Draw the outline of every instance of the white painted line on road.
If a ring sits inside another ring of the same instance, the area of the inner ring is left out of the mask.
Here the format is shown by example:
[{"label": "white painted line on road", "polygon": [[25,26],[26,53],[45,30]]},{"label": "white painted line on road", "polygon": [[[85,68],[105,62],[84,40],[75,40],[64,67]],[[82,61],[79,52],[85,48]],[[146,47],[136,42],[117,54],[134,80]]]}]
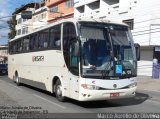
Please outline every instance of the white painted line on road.
[{"label": "white painted line on road", "polygon": [[60,105],[51,101],[44,98],[35,94],[31,94],[34,96],[39,98],[48,102],[61,108],[65,109],[66,107]]},{"label": "white painted line on road", "polygon": [[19,90],[23,90],[22,89],[17,87],[18,86],[14,86],[14,85],[2,80],[0,80],[0,81],[9,85]]},{"label": "white painted line on road", "polygon": [[138,89],[136,90],[148,91],[160,93],[160,91],[152,90],[142,89]]},{"label": "white painted line on road", "polygon": [[23,90],[20,88],[19,88],[16,86],[12,84],[8,84],[10,83],[7,84],[19,90]]}]

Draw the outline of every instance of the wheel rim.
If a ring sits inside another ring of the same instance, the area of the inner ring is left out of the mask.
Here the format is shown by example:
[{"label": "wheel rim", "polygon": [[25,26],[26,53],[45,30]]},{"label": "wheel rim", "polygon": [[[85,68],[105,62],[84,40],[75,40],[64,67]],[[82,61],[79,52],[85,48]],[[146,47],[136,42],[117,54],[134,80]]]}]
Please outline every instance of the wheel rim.
[{"label": "wheel rim", "polygon": [[16,83],[18,84],[19,83],[19,79],[17,75],[16,77]]},{"label": "wheel rim", "polygon": [[61,85],[57,85],[56,92],[57,96],[60,97],[62,96],[62,86]]}]

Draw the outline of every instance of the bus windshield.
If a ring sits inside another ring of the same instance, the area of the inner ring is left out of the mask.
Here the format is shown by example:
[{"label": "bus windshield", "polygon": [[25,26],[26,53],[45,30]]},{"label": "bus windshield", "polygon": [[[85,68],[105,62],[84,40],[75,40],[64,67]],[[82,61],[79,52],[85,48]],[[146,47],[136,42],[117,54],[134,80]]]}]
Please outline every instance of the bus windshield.
[{"label": "bus windshield", "polygon": [[[118,78],[123,78],[136,76],[136,66],[137,66],[136,62],[135,51],[134,47],[133,40],[127,26],[117,25],[113,24],[97,23],[88,23],[84,22],[86,23],[81,23],[80,27],[81,41],[81,52],[82,60],[81,58],[82,76],[85,77],[92,77],[108,79],[115,78],[120,77]],[[120,65],[122,68],[122,72],[121,70],[119,74],[116,72],[116,65]]]}]

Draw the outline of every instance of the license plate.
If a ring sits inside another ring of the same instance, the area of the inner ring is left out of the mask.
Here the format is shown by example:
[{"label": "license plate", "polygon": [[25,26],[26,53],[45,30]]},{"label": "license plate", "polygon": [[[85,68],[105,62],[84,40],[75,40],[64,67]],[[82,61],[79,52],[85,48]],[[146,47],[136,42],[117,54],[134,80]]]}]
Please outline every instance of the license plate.
[{"label": "license plate", "polygon": [[110,97],[118,97],[119,95],[119,93],[110,93]]}]

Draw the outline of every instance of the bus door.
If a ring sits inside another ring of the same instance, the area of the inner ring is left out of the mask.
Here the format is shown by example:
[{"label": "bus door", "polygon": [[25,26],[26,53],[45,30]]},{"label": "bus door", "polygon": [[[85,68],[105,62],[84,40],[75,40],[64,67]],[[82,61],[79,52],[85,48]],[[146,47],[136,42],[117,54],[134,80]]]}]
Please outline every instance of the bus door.
[{"label": "bus door", "polygon": [[69,80],[68,82],[69,84],[70,96],[73,98],[77,99],[79,94],[78,95],[79,85],[79,56],[77,54],[77,48],[76,33],[76,29],[74,24],[70,22],[67,22],[63,24],[63,48],[64,58],[66,65],[68,69],[67,76]]},{"label": "bus door", "polygon": [[70,75],[70,96],[77,99],[79,94],[79,45],[78,41],[75,41],[71,44],[70,49],[70,63],[69,67]]}]

